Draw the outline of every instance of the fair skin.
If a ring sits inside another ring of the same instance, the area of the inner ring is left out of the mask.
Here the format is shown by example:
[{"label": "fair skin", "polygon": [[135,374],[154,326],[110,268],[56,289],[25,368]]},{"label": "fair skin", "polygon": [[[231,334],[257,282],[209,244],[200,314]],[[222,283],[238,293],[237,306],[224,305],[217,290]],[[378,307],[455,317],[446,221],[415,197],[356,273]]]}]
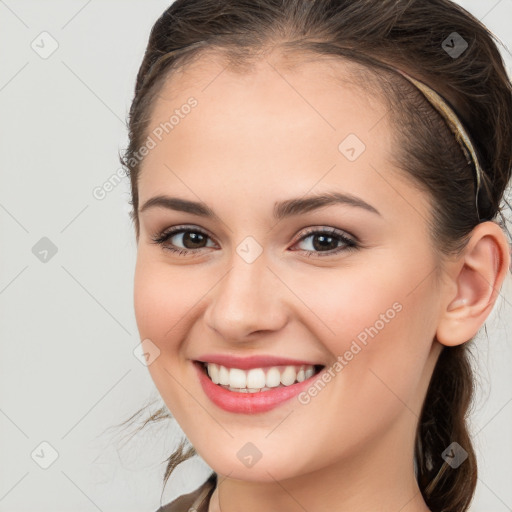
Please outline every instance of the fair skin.
[{"label": "fair skin", "polygon": [[[168,119],[192,95],[199,103],[144,158],[139,183],[140,230],[135,278],[135,312],[141,340],[149,338],[161,352],[148,368],[161,396],[201,457],[220,477],[210,504],[209,512],[260,511],[339,511],[428,512],[414,476],[413,451],[416,426],[432,372],[442,347],[464,343],[478,331],[492,309],[510,262],[506,239],[496,223],[479,224],[463,254],[440,263],[425,225],[431,208],[428,196],[390,166],[391,128],[384,103],[375,94],[335,82],[330,75],[347,72],[347,63],[313,58],[294,66],[279,55],[269,54],[243,73],[231,72],[220,59],[202,58],[166,82],[152,111],[150,130]],[[396,302],[402,307],[323,390],[305,405],[293,399],[268,412],[252,415],[224,411],[206,397],[191,361],[206,353],[241,355],[265,354],[317,361],[329,368],[366,327],[372,326]],[[275,202],[331,191],[357,196],[380,213],[347,204],[335,204],[275,221],[272,217]],[[219,218],[210,218],[157,206],[140,211],[145,202],[160,194],[205,203]],[[204,246],[186,245],[183,231],[165,242],[191,252],[180,256],[151,241],[151,237],[170,227],[186,224],[189,232],[206,231]],[[304,235],[311,226],[318,230],[334,228],[360,243],[357,249],[349,249],[341,240],[324,249],[313,243],[318,237]],[[337,148],[349,133],[356,134],[367,148],[355,161],[349,161]],[[250,264],[237,253],[237,246],[250,235],[264,251]],[[263,454],[251,468],[242,464],[236,454],[249,441]]]}]

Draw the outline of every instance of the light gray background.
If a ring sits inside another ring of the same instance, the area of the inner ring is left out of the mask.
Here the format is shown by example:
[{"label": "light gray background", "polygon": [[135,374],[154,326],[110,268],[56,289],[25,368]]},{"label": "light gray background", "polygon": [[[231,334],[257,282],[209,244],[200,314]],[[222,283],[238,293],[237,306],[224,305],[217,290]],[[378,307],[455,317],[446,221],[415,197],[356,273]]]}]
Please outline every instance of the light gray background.
[{"label": "light gray background", "polygon": [[[179,430],[166,422],[147,429],[123,444],[122,431],[105,429],[122,421],[152,398],[159,398],[147,369],[132,352],[139,343],[133,309],[133,274],[135,259],[135,241],[128,213],[129,186],[127,177],[100,201],[92,193],[119,171],[118,150],[127,144],[125,122],[137,73],[151,26],[170,1],[59,0],[53,1],[0,0],[0,155],[0,247],[0,511],[154,511],[159,507],[164,461],[179,439]],[[512,510],[512,342],[511,338],[512,288],[510,276],[488,323],[489,339],[482,335],[478,341],[480,385],[473,423],[480,464],[479,482],[473,512],[502,512]],[[512,46],[512,0],[475,0],[459,2],[487,24],[509,50]],[[210,470],[198,459],[185,463],[166,487],[162,503],[198,486]],[[42,263],[31,250],[45,236],[57,247],[57,253]],[[53,39],[59,46],[52,55],[43,59],[39,53],[50,50]],[[512,53],[501,47],[511,76]],[[59,456],[46,470],[40,466],[52,461],[52,448]]]}]

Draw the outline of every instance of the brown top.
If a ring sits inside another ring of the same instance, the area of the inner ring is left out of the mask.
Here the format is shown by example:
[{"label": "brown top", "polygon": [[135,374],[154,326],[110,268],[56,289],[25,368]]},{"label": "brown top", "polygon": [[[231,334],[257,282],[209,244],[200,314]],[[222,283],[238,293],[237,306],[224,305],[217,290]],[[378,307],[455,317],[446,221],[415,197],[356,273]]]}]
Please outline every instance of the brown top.
[{"label": "brown top", "polygon": [[216,473],[212,473],[205,483],[204,483],[193,492],[180,496],[171,502],[159,508],[156,512],[208,512],[209,504],[211,496],[216,487],[217,479]]}]

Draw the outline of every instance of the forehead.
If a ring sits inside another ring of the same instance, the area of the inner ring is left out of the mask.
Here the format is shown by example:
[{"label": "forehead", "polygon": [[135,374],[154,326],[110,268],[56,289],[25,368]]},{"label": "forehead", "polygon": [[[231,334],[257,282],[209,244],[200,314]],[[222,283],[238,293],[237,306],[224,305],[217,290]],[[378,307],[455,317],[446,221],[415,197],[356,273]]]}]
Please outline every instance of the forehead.
[{"label": "forehead", "polygon": [[[148,133],[155,141],[154,147],[143,160],[139,182],[141,201],[168,188],[179,189],[192,200],[190,185],[199,197],[211,196],[211,192],[232,194],[235,186],[248,198],[260,199],[273,192],[277,198],[302,195],[316,186],[325,188],[337,186],[338,190],[363,196],[373,203],[396,202],[397,184],[391,186],[383,176],[390,171],[390,157],[394,149],[388,106],[374,88],[361,87],[361,67],[334,57],[271,54],[255,60],[239,69],[234,69],[226,60],[214,54],[205,53],[170,75],[161,88],[153,105]],[[347,158],[346,149],[354,149],[357,158]],[[196,105],[189,107],[191,97]],[[228,184],[229,188],[218,187]]]},{"label": "forehead", "polygon": [[[340,142],[351,133],[356,135],[363,141],[374,146],[386,135],[390,142],[390,126],[386,117],[387,107],[374,89],[364,88],[354,83],[355,76],[360,83],[361,77],[357,72],[362,67],[334,57],[292,53],[272,53],[247,62],[236,60],[237,67],[220,55],[209,52],[194,56],[192,60],[171,73],[162,85],[152,104],[148,134],[156,128],[162,139],[159,145],[175,146],[186,139],[219,144],[215,153],[228,157],[224,150],[226,145],[262,144],[268,151],[282,147],[283,152],[293,146],[297,157],[305,150],[311,151],[318,144],[336,154]],[[192,97],[197,104],[192,110],[188,106]],[[148,163],[158,152],[158,148],[146,159]],[[173,113],[177,114],[172,121],[173,126],[169,128],[169,121]],[[379,123],[378,130],[373,131]]]},{"label": "forehead", "polygon": [[[376,71],[343,57],[316,53],[311,51],[274,49],[258,54],[244,55],[240,49],[237,54],[229,54],[224,50],[209,48],[187,56],[183,55],[177,62],[178,66],[170,70],[159,90],[153,108],[166,108],[159,103],[178,99],[181,95],[195,93],[205,93],[215,81],[232,88],[239,86],[247,88],[252,84],[271,84],[278,93],[277,83],[283,86],[280,91],[287,96],[293,93],[295,83],[305,82],[310,85],[311,92],[330,91],[335,93],[344,90],[348,90],[361,101],[369,104],[374,108],[384,108],[384,95]],[[301,94],[300,90],[295,90],[295,94]],[[219,94],[219,86],[215,91]]]}]

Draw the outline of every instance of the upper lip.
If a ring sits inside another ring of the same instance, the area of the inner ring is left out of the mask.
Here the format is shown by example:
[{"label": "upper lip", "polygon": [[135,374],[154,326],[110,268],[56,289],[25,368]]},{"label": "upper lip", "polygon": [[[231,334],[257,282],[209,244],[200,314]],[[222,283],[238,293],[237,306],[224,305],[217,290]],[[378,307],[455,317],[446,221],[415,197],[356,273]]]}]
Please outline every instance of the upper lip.
[{"label": "upper lip", "polygon": [[230,355],[218,354],[208,354],[201,356],[196,360],[203,363],[215,363],[230,368],[236,368],[245,370],[255,368],[275,366],[294,366],[309,365],[318,366],[323,364],[315,362],[281,357],[270,355],[257,355],[246,357],[242,357]]}]

